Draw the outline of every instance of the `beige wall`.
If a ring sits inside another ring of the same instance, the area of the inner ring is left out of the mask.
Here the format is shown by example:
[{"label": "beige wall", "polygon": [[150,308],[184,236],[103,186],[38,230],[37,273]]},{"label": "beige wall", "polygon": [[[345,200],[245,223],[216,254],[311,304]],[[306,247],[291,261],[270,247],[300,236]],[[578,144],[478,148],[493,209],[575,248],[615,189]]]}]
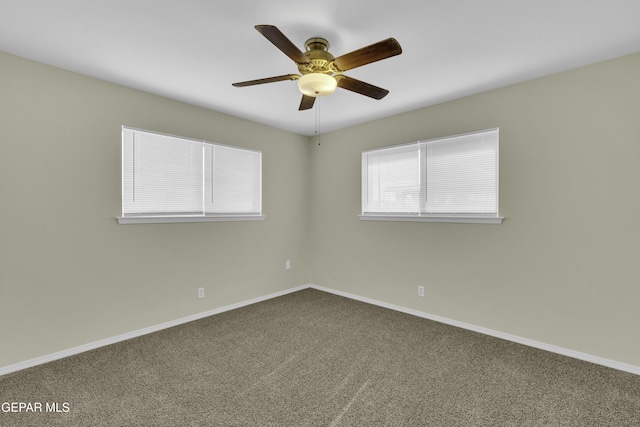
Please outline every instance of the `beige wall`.
[{"label": "beige wall", "polygon": [[[311,283],[561,347],[640,367],[638,328],[640,324],[640,134],[640,53],[324,135],[319,146],[313,145],[311,248]],[[506,218],[502,225],[380,222],[357,220],[360,207],[360,158],[361,150],[500,126],[500,212]],[[417,285],[425,285],[426,297],[417,298]]]},{"label": "beige wall", "polygon": [[[307,138],[129,89],[0,53],[0,326],[0,367],[268,294],[301,285],[308,277],[307,247],[310,144]],[[213,223],[118,225],[116,220],[121,208],[120,125],[126,125],[249,148],[263,150],[263,188],[265,221]],[[197,300],[197,287],[205,287],[206,299]],[[285,259],[292,259],[292,270],[285,271]]]},{"label": "beige wall", "polygon": [[[320,146],[303,137],[70,73],[0,53],[0,292],[1,351],[0,367],[308,283],[312,283],[640,367],[637,327],[640,322],[640,227],[636,221],[640,213],[640,53],[324,135]],[[116,225],[120,207],[120,125],[142,128],[263,150],[265,221],[244,223]],[[360,221],[360,154],[363,149],[500,126],[500,200],[503,225],[412,223]],[[205,286],[208,297],[197,301],[195,288]],[[416,286],[424,284],[427,296],[418,299]],[[284,259],[293,259],[293,271],[284,271]]]}]

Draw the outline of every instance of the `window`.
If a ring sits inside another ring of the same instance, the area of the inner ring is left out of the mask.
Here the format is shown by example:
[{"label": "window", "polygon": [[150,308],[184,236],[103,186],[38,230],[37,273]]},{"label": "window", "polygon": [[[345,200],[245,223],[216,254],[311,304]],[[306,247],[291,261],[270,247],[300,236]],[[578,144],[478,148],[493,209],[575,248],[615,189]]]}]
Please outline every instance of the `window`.
[{"label": "window", "polygon": [[366,151],[362,152],[362,212],[361,219],[455,222],[501,223],[502,218],[498,216],[498,129],[488,130]]},{"label": "window", "polygon": [[263,219],[261,211],[261,152],[124,127],[122,131],[122,217],[118,218],[120,223],[157,222],[180,222]]}]

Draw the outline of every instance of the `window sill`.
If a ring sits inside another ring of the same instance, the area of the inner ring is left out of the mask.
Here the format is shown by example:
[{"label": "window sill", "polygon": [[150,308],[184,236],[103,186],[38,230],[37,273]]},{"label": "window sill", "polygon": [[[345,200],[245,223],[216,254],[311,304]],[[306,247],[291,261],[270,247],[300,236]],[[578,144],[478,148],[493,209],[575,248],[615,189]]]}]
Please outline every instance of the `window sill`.
[{"label": "window sill", "polygon": [[117,217],[118,223],[121,224],[146,224],[169,223],[181,223],[204,222],[219,222],[242,221],[259,221],[267,218],[263,215],[252,215],[250,216],[164,216],[149,216],[127,217]]},{"label": "window sill", "polygon": [[434,222],[457,223],[497,224],[501,224],[504,218],[502,217],[485,217],[463,216],[406,216],[384,215],[359,215],[360,220],[387,221],[410,222]]}]

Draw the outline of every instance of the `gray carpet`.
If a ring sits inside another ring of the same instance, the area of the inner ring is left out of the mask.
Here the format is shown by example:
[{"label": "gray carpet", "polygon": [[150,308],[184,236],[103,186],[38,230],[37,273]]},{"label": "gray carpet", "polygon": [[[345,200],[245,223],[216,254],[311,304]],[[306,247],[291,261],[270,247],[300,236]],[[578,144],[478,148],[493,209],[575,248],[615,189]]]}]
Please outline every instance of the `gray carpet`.
[{"label": "gray carpet", "polygon": [[[640,426],[640,376],[622,372],[310,289],[0,377],[0,402],[42,402],[42,412],[0,412],[1,426],[438,426]],[[45,403],[59,403],[58,412],[47,412]]]}]

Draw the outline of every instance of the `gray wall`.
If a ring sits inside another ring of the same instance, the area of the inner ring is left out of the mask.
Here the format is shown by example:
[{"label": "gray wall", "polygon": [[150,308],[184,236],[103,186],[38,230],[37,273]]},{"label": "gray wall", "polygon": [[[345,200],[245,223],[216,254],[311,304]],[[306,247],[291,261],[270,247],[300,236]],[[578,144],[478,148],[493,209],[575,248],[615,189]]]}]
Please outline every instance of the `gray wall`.
[{"label": "gray wall", "polygon": [[[638,336],[640,288],[640,241],[638,185],[640,181],[640,53],[323,135],[321,146],[307,138],[74,74],[0,53],[0,264],[0,322],[3,326],[0,367],[294,287],[311,283],[640,367]],[[120,126],[124,125],[263,150],[265,221],[232,223],[117,225],[120,203]],[[359,221],[361,150],[493,127],[501,127],[500,210],[506,219],[502,225],[415,223]],[[207,298],[196,300],[196,288],[205,286]],[[427,296],[418,299],[416,286],[424,284]],[[292,259],[294,268],[285,272],[284,259]]]},{"label": "gray wall", "polygon": [[[354,127],[322,136],[321,145],[313,145],[311,248],[311,283],[589,354],[640,367],[639,325],[640,321],[640,150],[640,53]],[[500,225],[359,221],[361,150],[494,127],[500,127],[500,212],[507,219]],[[417,298],[417,285],[425,285],[425,298]]]},{"label": "gray wall", "polygon": [[[0,53],[0,264],[0,367],[287,289],[306,283],[308,276],[307,248],[310,145],[307,138],[187,105]],[[121,208],[121,124],[263,151],[263,173],[264,221],[246,222],[118,225],[116,220]],[[205,287],[206,299],[197,300],[197,287]],[[284,260],[291,258],[293,269],[286,271]]]}]

